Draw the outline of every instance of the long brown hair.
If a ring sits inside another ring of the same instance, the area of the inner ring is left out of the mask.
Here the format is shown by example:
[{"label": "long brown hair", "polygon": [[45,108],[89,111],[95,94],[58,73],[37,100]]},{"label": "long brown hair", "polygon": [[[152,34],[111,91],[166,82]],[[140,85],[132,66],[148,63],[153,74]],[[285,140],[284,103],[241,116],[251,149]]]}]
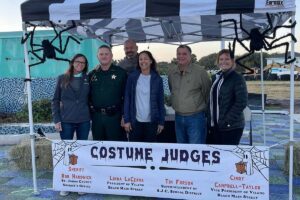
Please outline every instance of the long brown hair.
[{"label": "long brown hair", "polygon": [[86,74],[88,71],[88,61],[85,55],[79,53],[79,54],[74,55],[69,64],[69,68],[67,70],[64,75],[63,82],[63,86],[66,87],[67,87],[67,86],[74,77],[74,63],[77,58],[82,57],[85,59],[86,65],[85,63],[85,67],[82,72],[82,73]]}]

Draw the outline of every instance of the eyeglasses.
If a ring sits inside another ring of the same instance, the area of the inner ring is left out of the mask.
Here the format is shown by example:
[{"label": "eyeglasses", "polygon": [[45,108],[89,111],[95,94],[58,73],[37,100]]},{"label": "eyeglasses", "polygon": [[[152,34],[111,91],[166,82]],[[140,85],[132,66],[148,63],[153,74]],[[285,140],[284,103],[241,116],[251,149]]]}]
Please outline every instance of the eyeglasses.
[{"label": "eyeglasses", "polygon": [[75,61],[73,62],[75,63],[85,65],[86,63],[87,62]]}]

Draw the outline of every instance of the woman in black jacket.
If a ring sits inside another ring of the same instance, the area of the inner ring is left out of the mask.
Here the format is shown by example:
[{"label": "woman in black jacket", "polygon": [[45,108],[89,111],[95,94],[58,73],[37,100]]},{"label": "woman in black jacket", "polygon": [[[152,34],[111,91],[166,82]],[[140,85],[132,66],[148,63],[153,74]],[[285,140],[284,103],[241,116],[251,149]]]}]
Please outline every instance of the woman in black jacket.
[{"label": "woman in black jacket", "polygon": [[238,145],[244,129],[245,123],[243,111],[247,104],[247,100],[248,96],[246,83],[242,75],[235,71],[235,63],[228,49],[223,49],[218,53],[217,58],[217,64],[221,71],[212,77],[213,84],[210,93],[210,103],[209,107],[210,113],[210,133],[209,137],[210,139],[209,143],[213,144],[232,145]]}]

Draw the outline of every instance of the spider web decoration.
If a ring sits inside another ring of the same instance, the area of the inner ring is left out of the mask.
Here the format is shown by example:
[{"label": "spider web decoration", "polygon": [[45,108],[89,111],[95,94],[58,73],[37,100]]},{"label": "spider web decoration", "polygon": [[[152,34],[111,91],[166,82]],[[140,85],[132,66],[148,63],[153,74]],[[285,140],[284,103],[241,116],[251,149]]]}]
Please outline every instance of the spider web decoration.
[{"label": "spider web decoration", "polygon": [[[289,46],[289,42],[279,42],[283,39],[290,37],[292,41],[297,42],[296,37],[291,33],[285,35],[280,37],[276,37],[277,31],[278,29],[283,28],[291,29],[296,26],[296,22],[288,21],[291,23],[288,25],[283,25],[275,26],[272,24],[276,24],[280,19],[278,14],[272,14],[266,13],[267,21],[267,27],[264,31],[262,28],[253,28],[250,30],[246,29],[247,25],[243,25],[243,16],[241,13],[239,17],[239,21],[235,18],[227,19],[219,21],[218,23],[225,28],[233,29],[234,33],[233,43],[229,43],[230,56],[234,59],[236,43],[238,43],[243,49],[247,51],[246,54],[236,59],[235,63],[249,71],[242,74],[253,74],[254,70],[247,66],[241,63],[241,59],[242,60],[246,58],[255,53],[255,51],[259,51],[263,49],[267,51],[281,47],[285,47],[285,64],[289,64],[295,61],[297,59],[288,57]],[[263,20],[258,20],[257,23],[261,25]],[[249,45],[244,44],[245,41],[249,41]],[[245,19],[249,20],[249,16],[246,15]],[[231,38],[226,36],[223,38]]]},{"label": "spider web decoration", "polygon": [[269,181],[264,172],[269,169],[269,164],[268,166],[269,159],[267,159],[266,152],[267,154],[267,150],[261,150],[254,146],[248,147],[244,147],[237,146],[233,149],[232,150],[230,146],[230,149],[222,148],[218,148],[213,146],[209,146],[212,147],[212,148],[224,151],[230,152],[235,155],[239,158],[243,160],[246,153],[250,153],[251,155],[251,160],[253,164],[254,169],[258,172],[263,176],[265,180]]},{"label": "spider web decoration", "polygon": [[268,158],[267,160],[265,153],[267,152],[265,151],[259,150],[258,148],[254,146],[252,147],[244,147],[242,148],[238,146],[234,149],[233,148],[233,153],[237,156],[241,158],[243,158],[243,155],[245,155],[245,152],[250,152],[252,161],[253,161],[253,166],[268,182],[268,178],[264,175],[263,171],[269,169],[269,167],[267,164]]},{"label": "spider web decoration", "polygon": [[98,143],[100,142],[91,143],[93,144],[83,145],[81,144],[76,141],[67,141],[61,140],[60,142],[56,143],[54,143],[54,146],[52,151],[53,155],[52,155],[54,162],[53,164],[54,168],[56,167],[58,163],[59,163],[64,159],[66,155],[65,154],[65,148],[69,145],[71,147],[71,151],[73,152],[84,146],[88,146],[93,145]]},{"label": "spider web decoration", "polygon": [[[28,50],[28,55],[30,54],[35,57],[38,61],[38,62],[29,65],[29,68],[30,67],[44,63],[47,59],[54,59],[56,60],[70,62],[70,60],[66,58],[62,58],[57,56],[57,54],[61,54],[61,55],[65,54],[66,51],[68,46],[69,41],[71,40],[79,44],[81,39],[77,39],[72,35],[68,35],[64,45],[63,44],[62,34],[65,32],[69,31],[72,29],[76,28],[76,24],[75,21],[71,21],[71,24],[67,25],[67,27],[57,27],[61,30],[59,31],[58,31],[56,26],[53,22],[49,21],[49,24],[45,24],[45,26],[51,27],[55,35],[51,40],[46,39],[41,41],[41,43],[34,43],[36,27],[40,25],[38,24],[26,23],[26,25],[34,28],[28,33],[26,33],[24,38],[22,38],[21,43],[23,44],[29,39],[30,50]],[[53,45],[58,39],[58,46]]]}]

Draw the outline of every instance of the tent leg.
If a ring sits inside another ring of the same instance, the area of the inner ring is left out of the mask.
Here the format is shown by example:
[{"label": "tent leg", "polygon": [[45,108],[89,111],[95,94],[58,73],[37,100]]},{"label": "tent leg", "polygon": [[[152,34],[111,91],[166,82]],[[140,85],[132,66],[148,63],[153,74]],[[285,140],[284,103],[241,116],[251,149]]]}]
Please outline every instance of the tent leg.
[{"label": "tent leg", "polygon": [[222,37],[221,43],[220,41],[220,46],[221,50],[224,49],[225,49],[225,41]]},{"label": "tent leg", "polygon": [[[289,200],[292,200],[293,198],[293,161],[294,133],[294,99],[295,101],[294,92],[294,62],[292,62],[290,68],[290,133],[289,152]],[[294,49],[295,51],[295,42],[291,40],[291,58],[294,58],[295,56]],[[295,13],[292,17],[292,23],[295,22]],[[293,27],[291,31],[292,34],[295,34],[295,28]]]},{"label": "tent leg", "polygon": [[[30,132],[31,148],[31,156],[32,166],[33,186],[33,190],[34,194],[39,194],[37,187],[36,169],[35,156],[35,136],[33,126],[33,121],[32,106],[31,87],[30,71],[29,67],[29,63],[27,46],[27,42],[24,42],[23,46],[24,48],[25,67],[26,69],[26,77],[25,82],[26,80],[27,96],[28,107],[29,123]],[[25,33],[27,32],[27,28],[25,23],[23,21],[23,37],[25,37]]]},{"label": "tent leg", "polygon": [[266,146],[266,137],[265,120],[265,94],[264,96],[265,92],[264,87],[263,70],[264,69],[263,62],[263,53],[261,49],[260,54],[260,68],[261,74],[260,72],[261,76],[261,92],[262,110],[263,126],[264,143],[264,146]]}]

